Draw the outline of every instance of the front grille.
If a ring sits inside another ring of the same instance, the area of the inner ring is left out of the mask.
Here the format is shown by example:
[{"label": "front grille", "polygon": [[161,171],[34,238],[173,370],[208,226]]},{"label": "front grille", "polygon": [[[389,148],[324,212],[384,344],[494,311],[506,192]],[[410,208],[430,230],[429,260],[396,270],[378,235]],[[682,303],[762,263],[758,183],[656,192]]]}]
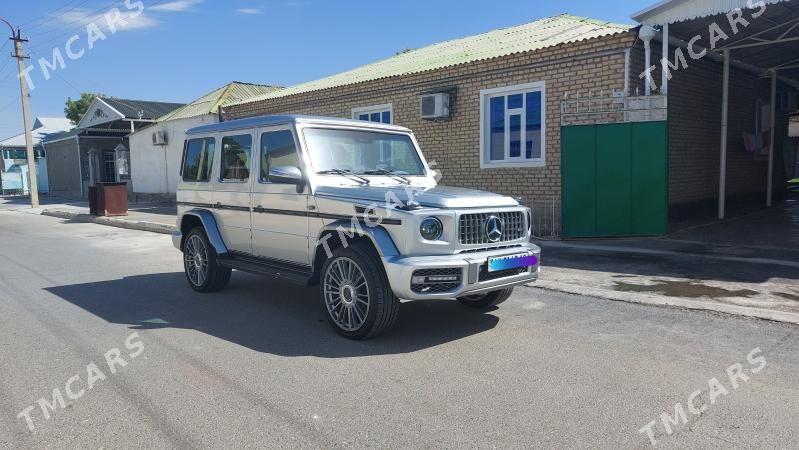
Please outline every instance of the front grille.
[{"label": "front grille", "polygon": [[[419,284],[411,284],[411,290],[414,292],[427,294],[448,292],[456,289],[461,285],[461,281],[456,282],[435,282]],[[443,268],[441,269],[428,269],[418,270],[413,273],[413,277],[422,276],[428,277],[431,276],[462,276],[462,269],[458,268]]]},{"label": "front grille", "polygon": [[483,264],[480,268],[478,279],[480,282],[491,281],[503,278],[515,276],[523,274],[528,273],[531,267],[525,267],[493,272],[489,272],[487,264]]},{"label": "front grille", "polygon": [[[525,232],[524,215],[522,211],[507,212],[466,214],[460,216],[459,223],[459,237],[460,243],[466,245],[493,244],[521,239],[525,236]],[[500,219],[502,226],[502,234],[500,239],[492,242],[487,235],[485,229],[486,222],[491,216],[495,216]]]}]

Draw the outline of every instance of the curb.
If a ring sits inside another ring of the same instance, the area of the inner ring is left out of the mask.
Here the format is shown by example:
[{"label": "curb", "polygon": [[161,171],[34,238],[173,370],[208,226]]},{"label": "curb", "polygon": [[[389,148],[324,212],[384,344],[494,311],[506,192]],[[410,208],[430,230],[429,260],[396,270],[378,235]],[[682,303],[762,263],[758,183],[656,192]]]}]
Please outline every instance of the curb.
[{"label": "curb", "polygon": [[43,210],[40,214],[42,215],[77,221],[85,223],[92,223],[120,228],[164,234],[171,234],[175,231],[175,227],[171,225],[152,222],[140,221],[111,217],[100,217],[87,214],[60,210]]},{"label": "curb", "polygon": [[604,289],[574,285],[563,283],[539,280],[526,286],[531,288],[597,298],[613,301],[617,301],[644,305],[714,312],[730,315],[761,319],[776,322],[794,324],[799,325],[799,313],[794,313],[758,308],[733,305],[711,302],[638,293],[617,292]]}]

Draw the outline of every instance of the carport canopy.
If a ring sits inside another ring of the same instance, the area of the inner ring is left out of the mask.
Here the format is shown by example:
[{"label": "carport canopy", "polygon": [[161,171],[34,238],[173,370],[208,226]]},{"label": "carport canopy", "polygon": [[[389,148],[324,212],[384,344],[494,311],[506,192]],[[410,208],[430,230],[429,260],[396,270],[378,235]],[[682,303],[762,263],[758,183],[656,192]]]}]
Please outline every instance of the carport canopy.
[{"label": "carport canopy", "polygon": [[[689,55],[703,54],[707,51],[706,57],[722,61],[724,66],[722,108],[720,162],[719,218],[725,218],[726,175],[729,101],[729,77],[731,65],[771,78],[771,135],[768,162],[766,204],[771,207],[774,157],[777,88],[778,80],[799,88],[799,0],[664,0],[633,15],[634,20],[646,27],[659,28],[663,59],[668,58],[673,68],[674,56],[669,54],[669,46],[687,49]],[[663,62],[662,89],[664,95],[668,90],[669,66]]]}]

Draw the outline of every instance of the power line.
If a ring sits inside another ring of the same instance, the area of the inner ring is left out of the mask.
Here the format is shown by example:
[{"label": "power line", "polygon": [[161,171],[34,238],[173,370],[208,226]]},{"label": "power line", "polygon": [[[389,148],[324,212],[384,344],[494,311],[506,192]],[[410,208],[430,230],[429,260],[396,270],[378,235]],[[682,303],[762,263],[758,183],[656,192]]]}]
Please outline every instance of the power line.
[{"label": "power line", "polygon": [[[49,19],[58,14],[61,9],[69,8],[61,13],[62,14],[66,14],[85,4],[91,0],[71,0],[61,7],[48,13],[21,24],[20,27],[24,27],[30,30],[43,26],[47,21]],[[79,3],[70,7],[70,3],[74,3],[75,2],[79,2]],[[26,26],[32,23],[37,22],[31,26]]]},{"label": "power line", "polygon": [[[90,23],[93,23],[91,19],[98,16],[107,11],[109,7],[118,3],[117,1],[112,1],[105,4],[99,8],[88,13],[85,16],[68,22],[64,27],[70,27],[66,33],[63,33],[45,41],[38,43],[30,48],[40,49],[47,46],[47,44],[57,41],[71,35],[74,35],[77,30],[86,26]],[[37,35],[37,39],[59,31],[59,29],[54,29],[52,30],[45,31]],[[163,2],[164,0],[158,0],[149,5],[151,7]],[[80,24],[73,28],[72,26],[76,24]],[[90,19],[87,22],[86,19]]]}]

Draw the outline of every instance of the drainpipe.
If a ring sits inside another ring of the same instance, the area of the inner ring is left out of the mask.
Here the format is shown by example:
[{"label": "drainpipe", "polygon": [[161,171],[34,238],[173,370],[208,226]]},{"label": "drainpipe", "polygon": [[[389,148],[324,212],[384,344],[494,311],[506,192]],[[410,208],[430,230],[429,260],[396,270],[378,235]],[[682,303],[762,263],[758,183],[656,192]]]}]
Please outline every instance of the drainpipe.
[{"label": "drainpipe", "polygon": [[669,60],[669,23],[665,23],[662,28],[662,57],[661,62],[662,68],[661,95],[667,95],[668,91],[668,84],[669,80],[668,76],[669,72],[668,70],[668,66],[665,62]]},{"label": "drainpipe", "polygon": [[648,25],[643,25],[639,32],[639,38],[644,42],[645,50],[645,95],[650,97],[652,90],[652,78],[650,69],[651,65],[651,42],[658,34],[654,28]]}]

